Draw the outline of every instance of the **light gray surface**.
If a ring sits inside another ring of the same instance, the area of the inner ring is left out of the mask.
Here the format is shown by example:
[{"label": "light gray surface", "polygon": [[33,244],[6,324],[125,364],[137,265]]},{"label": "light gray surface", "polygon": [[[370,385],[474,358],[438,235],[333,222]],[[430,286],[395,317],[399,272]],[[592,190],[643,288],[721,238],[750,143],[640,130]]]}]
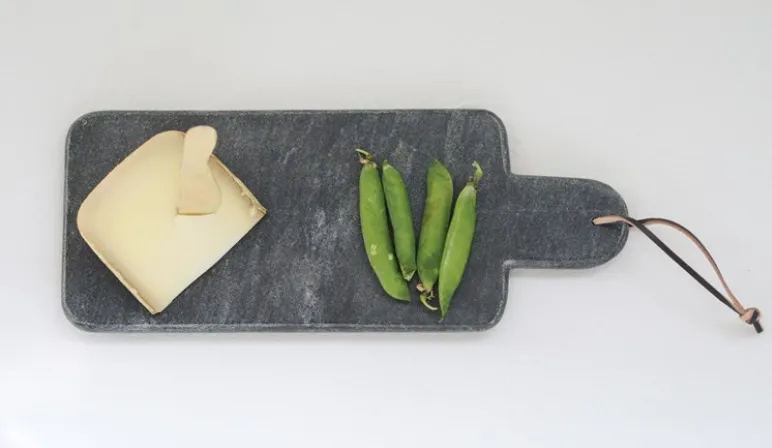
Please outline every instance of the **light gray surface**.
[{"label": "light gray surface", "polygon": [[[509,160],[505,128],[496,115],[484,110],[404,110],[400,111],[264,112],[99,112],[82,116],[71,127],[67,142],[63,307],[69,320],[82,329],[97,331],[244,331],[282,330],[449,331],[488,329],[499,321],[506,304],[508,269],[513,268],[588,268],[604,263],[621,251],[628,233],[622,226],[598,228],[590,224],[593,216],[627,212],[623,201],[609,186],[592,180],[515,176],[508,172]],[[163,313],[151,316],[102,264],[79,235],[75,223],[78,207],[94,186],[132,150],[158,132],[174,129],[183,130],[203,123],[218,129],[217,156],[245,183],[268,210],[268,215],[211,269],[184,291]],[[472,170],[471,161],[478,161],[485,172],[479,192],[477,230],[467,270],[445,322],[423,308],[416,296],[410,304],[393,301],[381,289],[367,262],[359,231],[357,183],[360,168],[354,149],[360,147],[372,151],[379,161],[386,158],[401,172],[409,188],[416,229],[420,226],[426,168],[431,158],[439,158],[453,174],[457,194]]]},{"label": "light gray surface", "polygon": [[[337,448],[590,448],[769,448],[772,437],[772,332],[756,335],[640,234],[632,231],[621,255],[597,269],[577,271],[514,269],[509,276],[507,309],[497,327],[483,333],[385,333],[93,334],[74,329],[61,311],[63,143],[72,120],[86,111],[108,109],[338,109],[428,107],[484,107],[496,111],[509,129],[512,168],[515,173],[602,179],[623,195],[634,217],[665,216],[688,225],[708,245],[742,303],[772,313],[772,232],[754,227],[771,219],[772,149],[772,3],[757,0],[626,2],[615,0],[500,1],[394,0],[389,2],[247,1],[196,2],[172,0],[106,2],[94,0],[38,1],[0,0],[0,125],[3,129],[0,150],[8,170],[0,179],[2,205],[0,269],[0,445],[4,448],[199,448],[247,446]],[[676,231],[654,230],[710,280],[717,281],[698,249]]]}]

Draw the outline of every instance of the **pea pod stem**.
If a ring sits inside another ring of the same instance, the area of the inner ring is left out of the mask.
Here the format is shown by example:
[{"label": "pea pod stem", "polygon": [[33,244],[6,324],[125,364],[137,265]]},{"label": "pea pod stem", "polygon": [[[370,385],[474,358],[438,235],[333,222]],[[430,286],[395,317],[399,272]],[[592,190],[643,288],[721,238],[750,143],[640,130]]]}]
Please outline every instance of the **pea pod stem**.
[{"label": "pea pod stem", "polygon": [[469,182],[473,183],[475,190],[479,189],[479,183],[483,175],[483,172],[481,167],[478,162],[474,161],[472,165],[475,169],[475,172],[472,177],[471,177]]},{"label": "pea pod stem", "polygon": [[421,282],[417,283],[417,288],[420,293],[420,300],[423,305],[428,309],[432,311],[437,311],[439,308],[428,303],[428,301],[435,298],[433,291],[424,289],[424,288]]},{"label": "pea pod stem", "polygon": [[360,158],[360,163],[365,164],[371,161],[372,161],[373,157],[372,154],[362,149],[356,149],[355,151],[357,152]]},{"label": "pea pod stem", "polygon": [[434,298],[430,291],[426,291],[426,292],[420,294],[420,300],[423,305],[428,309],[432,311],[437,311],[439,307],[429,304],[428,302],[429,300]]}]

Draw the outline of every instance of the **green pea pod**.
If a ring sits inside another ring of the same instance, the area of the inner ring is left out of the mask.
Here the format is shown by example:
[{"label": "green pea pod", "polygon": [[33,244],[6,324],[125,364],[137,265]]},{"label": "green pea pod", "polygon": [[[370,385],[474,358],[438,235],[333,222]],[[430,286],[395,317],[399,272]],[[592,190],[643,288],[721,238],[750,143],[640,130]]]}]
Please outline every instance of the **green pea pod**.
[{"label": "green pea pod", "polygon": [[420,281],[419,289],[422,293],[422,301],[428,306],[425,301],[427,296],[431,297],[433,288],[438,278],[443,249],[450,218],[453,196],[453,184],[451,176],[447,169],[438,160],[433,160],[427,172],[426,183],[427,187],[417,254],[417,269]]},{"label": "green pea pod", "polygon": [[386,202],[394,237],[394,243],[396,254],[403,277],[406,281],[410,281],[416,272],[416,243],[411,208],[406,187],[400,174],[394,167],[384,160],[382,167],[382,181]]},{"label": "green pea pod", "polygon": [[475,174],[467,183],[458,196],[444,246],[439,274],[438,288],[441,317],[444,319],[449,310],[452,298],[461,281],[467,265],[476,226],[476,203],[478,186],[483,173],[478,163],[474,161]]},{"label": "green pea pod", "polygon": [[361,229],[365,248],[369,262],[385,292],[395,299],[405,301],[410,301],[410,295],[407,283],[402,276],[395,256],[390,233],[384,193],[377,166],[370,154],[363,150],[357,148],[362,166],[359,183],[360,195],[359,201]]}]

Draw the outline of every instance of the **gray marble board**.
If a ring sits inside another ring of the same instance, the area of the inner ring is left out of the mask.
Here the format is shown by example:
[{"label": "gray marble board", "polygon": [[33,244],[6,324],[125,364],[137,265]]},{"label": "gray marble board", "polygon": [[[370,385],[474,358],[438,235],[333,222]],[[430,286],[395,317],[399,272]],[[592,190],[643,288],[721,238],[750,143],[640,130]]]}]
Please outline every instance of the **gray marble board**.
[{"label": "gray marble board", "polygon": [[[487,110],[444,110],[308,111],[108,111],[89,113],[75,120],[66,139],[62,307],[69,321],[85,331],[108,332],[343,331],[473,331],[489,329],[499,321],[506,307],[508,272],[513,268],[590,268],[611,260],[624,246],[628,232],[623,226],[597,227],[590,220],[601,214],[626,213],[625,201],[605,183],[583,179],[522,176],[511,174],[506,130],[500,118]],[[163,313],[151,316],[100,261],[81,238],[75,224],[77,210],[86,196],[108,172],[134,149],[155,134],[167,130],[184,130],[204,123],[218,129],[217,156],[240,178],[268,210],[268,214],[227,255],[183,292]],[[360,147],[372,151],[380,161],[387,158],[402,174],[409,188],[416,229],[419,229],[425,189],[425,172],[432,157],[441,160],[453,174],[457,193],[472,171],[471,162],[477,160],[485,172],[478,195],[478,223],[468,267],[447,319],[443,321],[420,305],[417,293],[409,304],[395,301],[382,292],[363,251],[358,214],[358,179],[360,168],[354,149]]]}]

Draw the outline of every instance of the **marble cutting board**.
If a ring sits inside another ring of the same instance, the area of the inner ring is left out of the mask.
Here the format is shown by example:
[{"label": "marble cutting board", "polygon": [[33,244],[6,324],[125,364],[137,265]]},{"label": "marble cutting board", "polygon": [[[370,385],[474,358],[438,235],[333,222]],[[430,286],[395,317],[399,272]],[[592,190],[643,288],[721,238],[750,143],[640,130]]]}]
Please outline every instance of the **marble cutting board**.
[{"label": "marble cutting board", "polygon": [[[508,271],[514,268],[578,269],[599,266],[618,254],[627,240],[627,230],[623,226],[595,227],[590,219],[601,214],[626,214],[625,201],[607,184],[587,179],[523,176],[511,174],[506,130],[501,120],[489,110],[443,110],[301,111],[100,111],[81,116],[71,126],[66,142],[62,307],[67,318],[81,330],[103,332],[346,331],[475,331],[493,328],[506,310]],[[215,154],[242,180],[268,210],[268,215],[210,270],[187,288],[163,313],[151,316],[103,265],[79,235],[75,222],[78,208],[91,189],[131,151],[156,133],[168,130],[183,130],[202,123],[217,128],[219,139]],[[432,157],[441,160],[453,174],[457,194],[471,171],[471,161],[478,161],[485,172],[479,192],[477,230],[468,267],[448,317],[443,321],[419,304],[417,292],[411,304],[391,300],[381,289],[366,260],[359,229],[357,184],[360,168],[354,149],[360,147],[373,152],[380,161],[386,158],[402,173],[410,192],[416,232],[419,228],[425,190],[425,172]]]}]

